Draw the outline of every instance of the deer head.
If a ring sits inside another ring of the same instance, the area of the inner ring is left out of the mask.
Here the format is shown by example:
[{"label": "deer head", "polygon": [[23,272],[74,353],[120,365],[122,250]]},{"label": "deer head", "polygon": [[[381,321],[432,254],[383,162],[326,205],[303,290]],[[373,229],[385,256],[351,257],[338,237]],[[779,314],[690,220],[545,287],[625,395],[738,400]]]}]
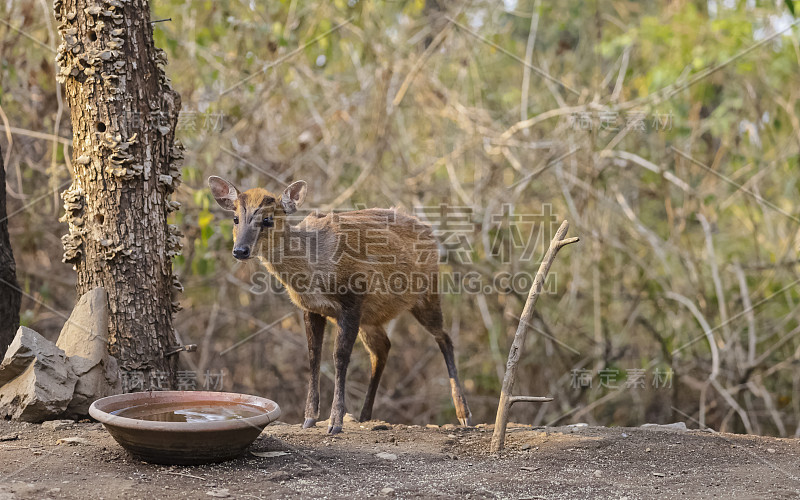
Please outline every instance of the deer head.
[{"label": "deer head", "polygon": [[292,183],[278,196],[262,188],[255,188],[242,192],[238,190],[234,184],[218,176],[212,176],[207,180],[216,201],[223,209],[234,212],[233,220],[234,224],[233,231],[234,244],[233,255],[236,259],[246,260],[254,256],[262,238],[267,237],[270,231],[285,228],[285,216],[294,213],[303,202],[307,191],[307,183],[301,180]]}]

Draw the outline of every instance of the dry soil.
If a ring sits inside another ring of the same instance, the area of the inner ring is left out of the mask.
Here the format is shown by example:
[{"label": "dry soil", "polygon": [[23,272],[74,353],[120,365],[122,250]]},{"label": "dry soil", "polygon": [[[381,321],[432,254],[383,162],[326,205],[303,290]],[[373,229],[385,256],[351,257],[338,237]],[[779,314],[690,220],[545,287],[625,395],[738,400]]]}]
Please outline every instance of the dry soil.
[{"label": "dry soil", "polygon": [[[244,457],[221,464],[181,467],[146,464],[127,454],[98,423],[77,423],[54,427],[6,421],[0,424],[0,500],[37,498],[113,499],[310,498],[541,498],[550,499],[573,498],[645,499],[652,498],[800,498],[800,440],[724,434],[705,431],[679,431],[644,428],[612,428],[577,426],[542,428],[511,426],[505,452],[495,457],[488,452],[492,426],[470,428],[393,425],[382,422],[346,423],[342,435],[327,437],[323,423],[312,429],[279,423],[268,426]],[[256,456],[251,452],[286,452],[277,456]],[[64,438],[80,438],[69,444]]]}]

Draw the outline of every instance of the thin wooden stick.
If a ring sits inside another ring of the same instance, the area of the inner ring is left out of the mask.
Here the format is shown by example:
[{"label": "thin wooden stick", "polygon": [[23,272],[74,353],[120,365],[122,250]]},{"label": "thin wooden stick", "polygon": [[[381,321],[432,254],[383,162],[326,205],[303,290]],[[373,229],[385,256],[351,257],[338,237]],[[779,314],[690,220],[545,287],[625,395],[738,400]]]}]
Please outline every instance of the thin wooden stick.
[{"label": "thin wooden stick", "polygon": [[182,476],[201,480],[207,480],[207,478],[202,477],[186,473],[174,471],[163,471],[167,474]]},{"label": "thin wooden stick", "polygon": [[564,239],[570,224],[565,220],[558,229],[550,245],[540,266],[528,295],[510,351],[504,376],[491,445],[491,452],[498,452],[503,449],[508,418],[508,412],[512,404],[516,402],[542,402],[551,401],[553,398],[548,398],[524,396],[511,396],[518,364],[521,357],[528,330],[533,318],[535,304],[542,290],[548,273],[558,251],[564,246],[579,241],[578,237]]},{"label": "thin wooden stick", "polygon": [[553,398],[549,397],[520,396],[511,396],[510,399],[510,403],[513,404],[517,402],[548,402],[553,401]]}]

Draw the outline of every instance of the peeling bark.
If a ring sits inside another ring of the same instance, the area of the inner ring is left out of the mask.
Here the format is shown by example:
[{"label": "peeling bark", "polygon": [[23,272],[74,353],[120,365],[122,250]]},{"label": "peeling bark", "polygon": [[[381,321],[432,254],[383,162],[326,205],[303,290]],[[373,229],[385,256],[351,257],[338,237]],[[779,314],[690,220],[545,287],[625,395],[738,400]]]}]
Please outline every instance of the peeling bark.
[{"label": "peeling bark", "polygon": [[21,301],[21,293],[17,284],[15,263],[9,239],[6,205],[6,185],[2,151],[0,149],[0,358],[4,354],[8,346],[12,342],[19,323],[19,313]]},{"label": "peeling bark", "polygon": [[180,253],[182,236],[176,227],[167,223],[168,214],[178,207],[169,198],[179,183],[182,147],[173,141],[180,105],[180,96],[173,89],[164,71],[166,54],[154,46],[148,0],[55,0],[54,9],[62,41],[56,59],[61,67],[57,79],[64,84],[73,128],[73,184],[62,194],[69,231],[62,239],[64,246],[64,262],[72,263],[77,273],[77,291],[79,296],[100,285],[107,290],[109,302],[109,351],[119,360],[121,371],[156,371],[169,374],[170,381],[176,360],[163,355],[176,344],[171,315],[178,308],[175,294],[183,289],[172,271],[172,257]]}]

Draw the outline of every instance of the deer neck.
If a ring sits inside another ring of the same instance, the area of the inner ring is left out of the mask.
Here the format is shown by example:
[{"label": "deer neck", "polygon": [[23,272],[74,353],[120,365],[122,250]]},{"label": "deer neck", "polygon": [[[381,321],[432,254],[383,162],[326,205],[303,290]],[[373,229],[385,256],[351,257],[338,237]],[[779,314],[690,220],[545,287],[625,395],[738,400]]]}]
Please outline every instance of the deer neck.
[{"label": "deer neck", "polygon": [[316,232],[310,231],[294,226],[284,220],[276,220],[276,224],[272,231],[266,237],[259,258],[269,272],[275,276],[287,287],[291,277],[298,274],[309,275],[314,272],[314,267],[310,261],[311,251],[314,247],[317,237]]}]

